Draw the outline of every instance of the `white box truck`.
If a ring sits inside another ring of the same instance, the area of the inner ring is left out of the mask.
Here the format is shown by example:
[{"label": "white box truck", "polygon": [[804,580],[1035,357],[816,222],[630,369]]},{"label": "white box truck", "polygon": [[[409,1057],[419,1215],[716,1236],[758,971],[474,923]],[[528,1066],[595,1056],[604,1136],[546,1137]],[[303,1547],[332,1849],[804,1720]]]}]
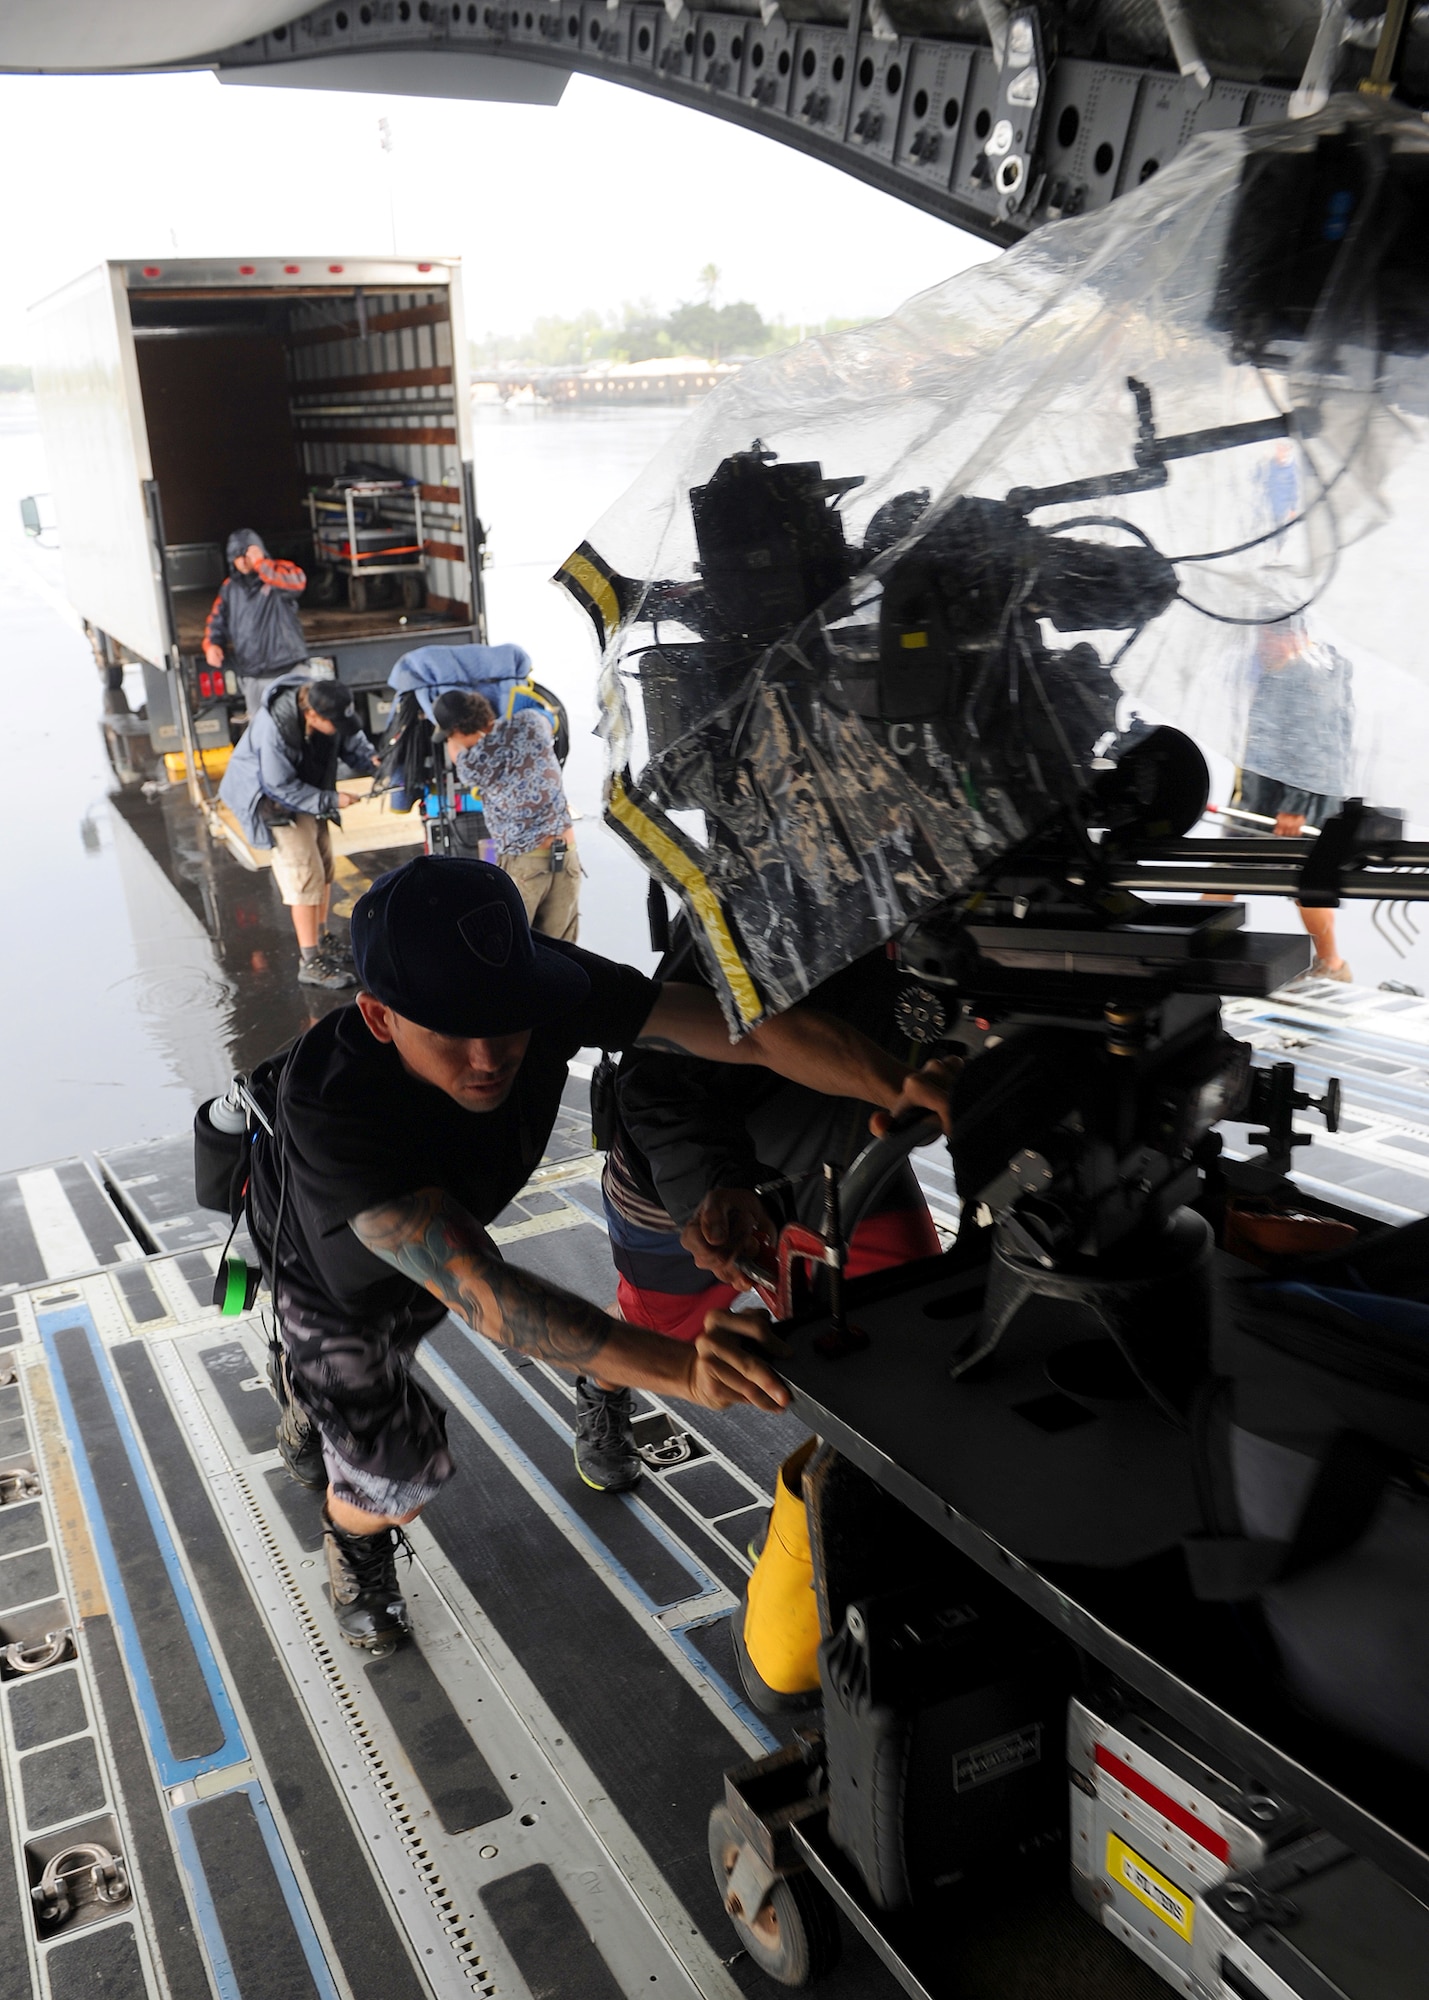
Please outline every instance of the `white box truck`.
[{"label": "white box truck", "polygon": [[[291,258],[111,260],[32,307],[33,366],[67,595],[84,620],[106,681],[105,728],[121,779],[162,753],[184,753],[194,800],[201,798],[196,753],[228,747],[244,724],[243,700],[233,671],[209,669],[202,650],[205,619],[226,570],[224,541],[239,526],[257,530],[273,555],[296,561],[308,575],[299,613],[313,659],[350,686],[374,739],[387,722],[389,666],[422,643],[463,644],[486,640],[459,261],[297,256]],[[143,719],[127,716],[122,672],[131,661],[142,664],[146,699]]]}]

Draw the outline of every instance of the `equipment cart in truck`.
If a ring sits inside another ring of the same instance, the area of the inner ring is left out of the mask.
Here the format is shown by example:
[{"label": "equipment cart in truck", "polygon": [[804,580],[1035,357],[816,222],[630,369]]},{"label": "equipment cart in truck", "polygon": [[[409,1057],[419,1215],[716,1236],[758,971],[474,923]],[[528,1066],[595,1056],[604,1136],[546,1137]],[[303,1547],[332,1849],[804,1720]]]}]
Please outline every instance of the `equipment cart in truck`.
[{"label": "equipment cart in truck", "polygon": [[[386,676],[397,657],[424,643],[462,645],[486,640],[481,581],[482,526],[476,512],[464,325],[457,260],[296,257],[292,259],[108,261],[32,308],[35,381],[69,599],[84,620],[105,680],[107,737],[122,780],[165,755],[199,804],[246,720],[232,660],[210,669],[203,656],[204,624],[225,571],[224,541],[237,526],[252,527],[275,556],[298,563],[308,580],[298,611],[313,664],[352,687],[365,728],[379,738],[391,711]],[[123,699],[124,670],[143,668],[143,731]]]},{"label": "equipment cart in truck", "polygon": [[419,607],[425,600],[426,557],[420,486],[397,480],[347,480],[330,487],[314,487],[307,494],[315,561],[321,565],[326,595],[336,596],[336,579],[343,579],[349,609],[360,613],[379,601],[383,585],[369,591],[369,578],[392,576],[399,603],[408,608]]}]

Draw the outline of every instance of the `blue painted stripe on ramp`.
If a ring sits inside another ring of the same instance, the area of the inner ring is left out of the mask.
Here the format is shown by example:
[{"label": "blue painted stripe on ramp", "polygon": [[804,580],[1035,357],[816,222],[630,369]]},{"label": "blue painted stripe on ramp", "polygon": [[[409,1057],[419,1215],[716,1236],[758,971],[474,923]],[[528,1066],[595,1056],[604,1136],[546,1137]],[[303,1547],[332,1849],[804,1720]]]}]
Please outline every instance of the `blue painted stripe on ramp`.
[{"label": "blue painted stripe on ramp", "polygon": [[[53,1386],[112,1613],[154,1760],[162,1783],[168,1787],[246,1759],[248,1754],[233,1706],[123,1400],[90,1311],[80,1304],[37,1314],[37,1326],[48,1358]],[[162,1659],[151,1664],[127,1594],[57,1348],[58,1333],[79,1327],[86,1335],[130,1465],[223,1736],[219,1748],[199,1758],[181,1759],[172,1752],[156,1695],[154,1671],[162,1672]]]},{"label": "blue painted stripe on ramp", "polygon": [[171,1818],[206,1952],[212,1966],[220,2000],[243,2000],[231,1963],[189,1818],[194,1808],[240,1791],[248,1796],[262,1838],[320,2000],[342,2000],[261,1784],[251,1779],[239,1784],[219,1788],[172,1811]]}]

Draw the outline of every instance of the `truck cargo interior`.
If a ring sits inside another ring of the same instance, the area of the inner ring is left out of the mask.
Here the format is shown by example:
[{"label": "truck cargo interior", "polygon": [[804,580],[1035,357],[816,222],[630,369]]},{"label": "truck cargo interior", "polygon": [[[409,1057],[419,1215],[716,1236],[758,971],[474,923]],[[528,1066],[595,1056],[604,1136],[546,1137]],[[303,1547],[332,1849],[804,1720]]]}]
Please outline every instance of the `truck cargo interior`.
[{"label": "truck cargo interior", "polygon": [[186,656],[200,651],[205,616],[225,572],[225,537],[239,525],[257,529],[273,554],[298,562],[309,576],[301,607],[303,629],[315,653],[349,639],[401,630],[437,637],[471,622],[449,303],[445,284],[430,290],[380,293],[129,292],[144,418],[160,499],[178,645]]}]

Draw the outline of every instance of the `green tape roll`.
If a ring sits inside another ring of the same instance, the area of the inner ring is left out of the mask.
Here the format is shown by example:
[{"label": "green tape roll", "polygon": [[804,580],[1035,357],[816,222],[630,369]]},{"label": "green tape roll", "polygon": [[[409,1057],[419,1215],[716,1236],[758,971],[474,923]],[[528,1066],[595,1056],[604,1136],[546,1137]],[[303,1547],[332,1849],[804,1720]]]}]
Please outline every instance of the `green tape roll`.
[{"label": "green tape roll", "polygon": [[231,1257],[225,1260],[226,1281],[221,1311],[222,1316],[241,1316],[246,1308],[249,1270],[243,1258]]}]

